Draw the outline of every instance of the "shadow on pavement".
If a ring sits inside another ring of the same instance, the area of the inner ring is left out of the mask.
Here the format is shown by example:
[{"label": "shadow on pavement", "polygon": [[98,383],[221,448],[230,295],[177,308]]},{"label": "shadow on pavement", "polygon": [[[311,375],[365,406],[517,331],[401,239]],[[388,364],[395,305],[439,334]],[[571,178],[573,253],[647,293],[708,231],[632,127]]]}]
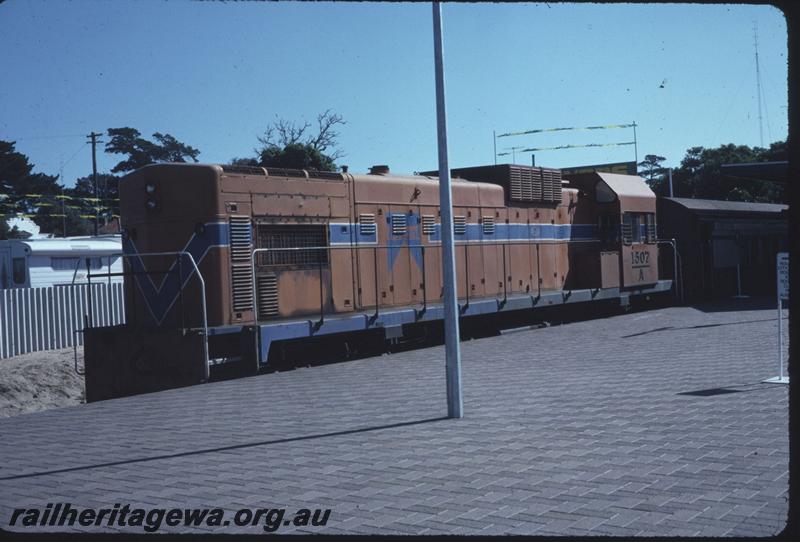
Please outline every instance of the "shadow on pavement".
[{"label": "shadow on pavement", "polygon": [[724,386],[720,387],[698,390],[676,393],[679,395],[705,397],[719,395],[724,395],[734,393],[757,391],[768,389],[775,389],[775,386],[771,384],[760,382],[747,384]]},{"label": "shadow on pavement", "polygon": [[376,426],[325,433],[271,440],[254,442],[182,452],[139,458],[72,467],[17,475],[0,477],[0,480],[11,480],[86,470],[98,468],[131,464],[210,453],[293,442],[376,431],[416,425],[445,420],[449,418],[441,417]]},{"label": "shadow on pavement", "polygon": [[676,327],[672,326],[657,328],[650,330],[622,336],[620,338],[630,338],[663,331],[697,329],[716,327],[722,326],[755,323],[772,321],[776,321],[777,317],[773,318],[770,318],[718,323],[696,325],[694,326]]},{"label": "shadow on pavement", "polygon": [[756,296],[741,299],[727,298],[693,304],[692,307],[703,312],[733,312],[753,310],[765,310],[770,309],[777,310],[777,301],[775,296]]}]

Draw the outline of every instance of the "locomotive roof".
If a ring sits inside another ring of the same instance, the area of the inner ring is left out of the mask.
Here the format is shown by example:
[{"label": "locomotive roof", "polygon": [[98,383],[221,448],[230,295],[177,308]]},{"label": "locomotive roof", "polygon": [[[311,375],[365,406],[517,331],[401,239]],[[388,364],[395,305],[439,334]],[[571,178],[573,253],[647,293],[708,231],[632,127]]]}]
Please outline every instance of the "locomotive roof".
[{"label": "locomotive roof", "polygon": [[[297,169],[277,168],[254,166],[191,163],[160,163],[147,165],[135,171],[156,168],[211,168],[227,175],[255,175],[268,177],[299,178],[344,181],[347,173]],[[383,181],[428,182],[438,184],[439,180],[437,176],[422,173],[414,175],[387,173],[368,173],[358,174],[348,173],[355,181]],[[473,185],[478,184],[492,187],[494,183],[477,182],[455,176],[451,179],[453,183]]]}]

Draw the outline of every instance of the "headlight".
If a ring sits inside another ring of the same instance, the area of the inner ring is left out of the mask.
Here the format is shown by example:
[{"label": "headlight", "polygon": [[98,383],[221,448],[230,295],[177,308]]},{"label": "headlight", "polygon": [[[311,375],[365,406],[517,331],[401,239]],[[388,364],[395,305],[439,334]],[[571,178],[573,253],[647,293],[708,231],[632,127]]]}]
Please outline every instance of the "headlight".
[{"label": "headlight", "polygon": [[152,198],[148,198],[146,202],[146,206],[147,210],[152,212],[156,210],[158,206],[157,202]]},{"label": "headlight", "polygon": [[147,194],[151,195],[155,193],[156,187],[154,182],[151,181],[146,183],[145,188]]}]

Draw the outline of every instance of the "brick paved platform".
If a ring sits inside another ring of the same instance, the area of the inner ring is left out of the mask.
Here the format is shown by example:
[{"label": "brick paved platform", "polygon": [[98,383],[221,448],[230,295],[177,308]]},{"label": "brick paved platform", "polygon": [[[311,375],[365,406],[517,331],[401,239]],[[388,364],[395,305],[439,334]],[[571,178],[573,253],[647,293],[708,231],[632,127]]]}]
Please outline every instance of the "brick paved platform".
[{"label": "brick paved platform", "polygon": [[[464,420],[446,420],[443,346],[0,419],[0,527],[6,530],[13,509],[67,501],[74,507],[111,507],[116,503],[152,508],[204,506],[225,508],[231,516],[238,508],[332,508],[326,527],[283,528],[277,532],[416,534],[704,535],[757,536],[781,532],[787,521],[788,468],[787,387],[760,383],[776,373],[776,311],[742,306],[711,309],[671,308],[521,332],[463,343]],[[262,533],[261,526],[229,527],[162,527],[161,531]],[[74,531],[109,531],[110,527],[75,527]],[[120,531],[141,532],[141,528],[115,527]]]}]

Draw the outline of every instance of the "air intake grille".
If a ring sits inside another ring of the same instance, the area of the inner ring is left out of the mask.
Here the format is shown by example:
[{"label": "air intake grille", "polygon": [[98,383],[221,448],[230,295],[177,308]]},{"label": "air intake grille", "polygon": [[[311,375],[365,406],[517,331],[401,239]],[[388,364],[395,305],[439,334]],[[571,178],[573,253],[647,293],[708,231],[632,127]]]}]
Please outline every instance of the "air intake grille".
[{"label": "air intake grille", "polygon": [[237,312],[251,310],[253,305],[252,278],[251,270],[252,232],[250,217],[230,216],[230,244],[233,310]]},{"label": "air intake grille", "polygon": [[253,175],[266,176],[266,170],[260,167],[253,166],[233,165],[222,165],[223,172],[230,173],[246,174]]},{"label": "air intake grille", "polygon": [[405,235],[407,231],[407,225],[406,214],[394,213],[391,216],[391,227],[393,235]]},{"label": "air intake grille", "polygon": [[548,169],[542,169],[543,199],[545,201],[551,201],[556,203],[560,203],[562,198],[562,178],[560,170]]},{"label": "air intake grille", "polygon": [[294,169],[274,168],[268,168],[267,170],[269,177],[294,177],[307,178],[307,173],[303,170]]},{"label": "air intake grille", "polygon": [[466,216],[454,216],[453,219],[454,229],[454,233],[458,235],[462,235],[466,233]]},{"label": "air intake grille", "polygon": [[332,180],[344,180],[344,177],[342,173],[324,171],[310,170],[309,169],[308,174],[310,178]]},{"label": "air intake grille", "polygon": [[485,235],[489,235],[494,234],[495,230],[495,224],[494,217],[488,216],[484,216],[482,220],[483,232]]},{"label": "air intake grille", "polygon": [[251,254],[252,234],[251,221],[249,217],[232,216],[230,219],[230,235],[231,257],[232,261],[249,261]]},{"label": "air intake grille", "polygon": [[375,214],[359,214],[359,223],[360,231],[361,235],[375,235],[376,231]]},{"label": "air intake grille", "polygon": [[509,173],[509,196],[512,201],[537,202],[548,202],[561,203],[561,171],[556,169],[511,166]]},{"label": "air intake grille", "polygon": [[422,215],[422,233],[426,235],[431,235],[435,233],[435,217],[432,215]]},{"label": "air intake grille", "polygon": [[258,317],[260,320],[274,317],[279,315],[279,302],[277,280],[277,276],[272,273],[267,273],[259,276],[257,280],[258,298]]},{"label": "air intake grille", "polygon": [[231,268],[233,289],[233,310],[237,312],[251,310],[253,306],[251,267],[249,263],[244,264],[233,264]]},{"label": "air intake grille", "polygon": [[[308,247],[327,247],[326,225],[286,225],[258,224],[257,229],[257,240],[258,248],[275,249],[302,249]],[[258,253],[257,258],[258,266],[311,266],[326,265],[328,261],[327,250],[322,249],[316,250],[277,250]]]}]

